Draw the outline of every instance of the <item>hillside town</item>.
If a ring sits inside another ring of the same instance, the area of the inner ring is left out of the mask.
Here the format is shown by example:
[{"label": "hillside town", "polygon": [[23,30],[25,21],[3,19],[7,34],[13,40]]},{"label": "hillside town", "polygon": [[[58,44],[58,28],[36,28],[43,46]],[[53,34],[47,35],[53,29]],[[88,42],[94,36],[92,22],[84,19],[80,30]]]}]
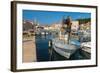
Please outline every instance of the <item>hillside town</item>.
[{"label": "hillside town", "polygon": [[[58,23],[54,23],[50,25],[44,25],[46,24],[42,25],[37,21],[39,20],[32,20],[34,21],[27,20],[23,20],[23,34],[27,34],[30,35],[28,34],[35,35],[35,32],[43,30],[48,31],[58,31],[62,29],[59,29],[63,26],[61,24],[63,23],[62,22]],[[73,34],[78,32],[79,30],[82,31],[87,31],[91,30],[91,22],[90,21],[84,22],[79,23],[81,22],[77,20],[75,21],[76,20],[72,21],[71,29],[71,33],[73,33]],[[67,27],[67,25],[63,25],[64,26]]]}]

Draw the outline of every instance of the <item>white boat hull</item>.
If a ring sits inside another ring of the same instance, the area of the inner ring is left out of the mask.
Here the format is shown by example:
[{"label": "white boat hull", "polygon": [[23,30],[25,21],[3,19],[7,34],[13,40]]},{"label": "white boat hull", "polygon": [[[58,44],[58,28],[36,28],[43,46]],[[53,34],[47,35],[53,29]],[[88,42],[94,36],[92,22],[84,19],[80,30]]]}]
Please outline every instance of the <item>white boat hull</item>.
[{"label": "white boat hull", "polygon": [[67,52],[67,53],[63,51],[59,48],[58,48],[55,46],[53,46],[54,50],[59,54],[62,56],[67,57],[65,58],[70,58],[71,53]]},{"label": "white boat hull", "polygon": [[53,44],[53,49],[59,54],[62,56],[63,56],[69,59],[72,54],[76,52],[75,51],[79,48],[75,45],[69,44],[62,44],[58,42],[53,41],[52,46]]}]

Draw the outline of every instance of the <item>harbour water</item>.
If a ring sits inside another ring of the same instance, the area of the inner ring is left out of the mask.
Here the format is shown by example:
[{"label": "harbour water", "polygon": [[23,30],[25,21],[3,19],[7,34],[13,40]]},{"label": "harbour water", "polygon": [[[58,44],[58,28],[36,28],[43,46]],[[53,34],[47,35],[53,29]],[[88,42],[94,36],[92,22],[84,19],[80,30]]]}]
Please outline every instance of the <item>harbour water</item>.
[{"label": "harbour water", "polygon": [[[83,54],[82,52],[81,54],[82,50],[78,49],[80,50],[78,50],[68,59],[62,56],[57,53],[51,48],[48,46],[49,42],[53,37],[53,36],[49,34],[45,36],[36,36],[36,50],[37,58],[37,62],[46,61],[55,61],[68,60],[79,60],[84,59],[88,59],[90,58],[86,58]],[[49,51],[49,50],[52,49],[52,58]]]}]

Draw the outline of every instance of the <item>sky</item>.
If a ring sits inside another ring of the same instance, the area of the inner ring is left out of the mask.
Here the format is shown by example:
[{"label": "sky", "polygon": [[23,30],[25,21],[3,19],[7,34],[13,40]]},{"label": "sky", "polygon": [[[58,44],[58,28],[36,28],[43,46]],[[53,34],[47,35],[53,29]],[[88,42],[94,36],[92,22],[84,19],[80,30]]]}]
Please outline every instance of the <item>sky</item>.
[{"label": "sky", "polygon": [[66,16],[71,16],[72,20],[75,20],[81,18],[91,18],[91,13],[84,13],[80,12],[82,13],[78,12],[65,12],[51,11],[43,11],[29,10],[23,10],[23,20],[27,20],[32,21],[36,20],[40,23],[38,24],[45,25],[49,25],[54,23],[58,23],[61,22],[61,21],[63,17],[66,18],[68,17]]}]

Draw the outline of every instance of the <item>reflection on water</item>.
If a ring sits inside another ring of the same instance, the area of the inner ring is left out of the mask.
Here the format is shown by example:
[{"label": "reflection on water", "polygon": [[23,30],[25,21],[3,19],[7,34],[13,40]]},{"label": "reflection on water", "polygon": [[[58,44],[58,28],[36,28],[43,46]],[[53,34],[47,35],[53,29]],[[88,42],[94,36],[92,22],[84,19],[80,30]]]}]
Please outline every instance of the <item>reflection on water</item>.
[{"label": "reflection on water", "polygon": [[48,43],[52,36],[48,35],[49,36],[36,36],[36,43],[37,57],[37,61],[49,61],[49,52],[48,49],[49,51],[48,47],[49,49]]},{"label": "reflection on water", "polygon": [[36,49],[37,53],[36,51],[37,55],[37,60],[38,62],[43,61],[55,61],[68,60],[75,60],[84,59],[88,59],[84,56],[83,56],[81,52],[83,50],[79,50],[74,53],[70,58],[71,59],[66,59],[66,58],[60,55],[53,50],[52,53],[52,58],[49,52],[49,48],[50,49],[48,45],[50,40],[54,37],[51,35],[47,35],[45,36],[36,36]]}]

